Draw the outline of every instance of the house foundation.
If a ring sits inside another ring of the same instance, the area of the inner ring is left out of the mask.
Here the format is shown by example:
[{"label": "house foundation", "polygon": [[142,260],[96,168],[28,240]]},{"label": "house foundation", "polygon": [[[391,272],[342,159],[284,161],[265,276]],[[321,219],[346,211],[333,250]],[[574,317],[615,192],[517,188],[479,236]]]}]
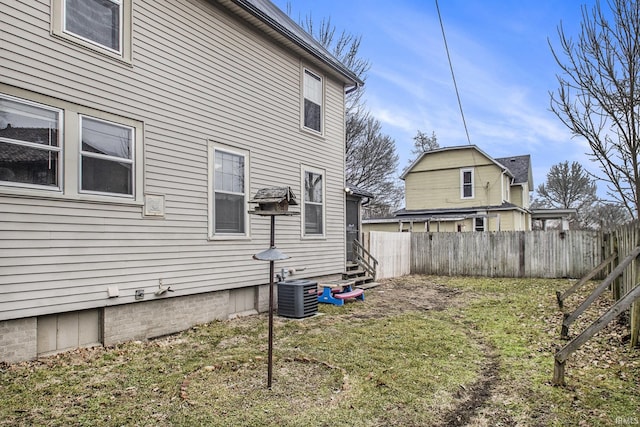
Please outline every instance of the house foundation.
[{"label": "house foundation", "polygon": [[267,311],[269,307],[269,285],[267,285],[220,291],[112,306],[102,308],[19,319],[0,321],[0,362],[15,363],[80,347],[103,345],[107,346],[134,340],[145,340],[186,330],[194,325]]}]

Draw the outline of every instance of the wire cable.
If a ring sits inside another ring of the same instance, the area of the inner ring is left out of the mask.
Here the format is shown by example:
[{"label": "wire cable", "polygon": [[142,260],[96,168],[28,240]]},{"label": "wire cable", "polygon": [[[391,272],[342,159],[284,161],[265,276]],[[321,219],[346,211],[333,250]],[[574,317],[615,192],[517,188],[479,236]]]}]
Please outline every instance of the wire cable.
[{"label": "wire cable", "polygon": [[461,115],[467,139],[469,145],[471,145],[470,137],[469,134],[464,114],[460,96],[456,81],[453,67],[446,38],[445,31],[439,7],[438,0],[435,0],[436,7],[441,28],[443,39],[448,60],[452,76],[454,86]]}]

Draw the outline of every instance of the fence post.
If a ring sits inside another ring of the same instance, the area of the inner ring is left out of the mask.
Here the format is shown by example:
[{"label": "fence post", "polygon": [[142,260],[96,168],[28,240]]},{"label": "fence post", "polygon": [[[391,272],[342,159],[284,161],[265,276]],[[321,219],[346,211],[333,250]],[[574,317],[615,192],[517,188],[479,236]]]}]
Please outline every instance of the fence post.
[{"label": "fence post", "polygon": [[526,277],[526,256],[525,252],[526,248],[525,241],[525,231],[521,231],[519,234],[519,277]]}]

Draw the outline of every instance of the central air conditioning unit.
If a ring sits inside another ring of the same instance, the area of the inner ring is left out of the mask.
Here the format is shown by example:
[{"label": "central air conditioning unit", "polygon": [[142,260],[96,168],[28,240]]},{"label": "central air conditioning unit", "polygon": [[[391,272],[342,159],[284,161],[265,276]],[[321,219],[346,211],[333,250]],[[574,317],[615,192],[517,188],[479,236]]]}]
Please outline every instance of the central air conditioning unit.
[{"label": "central air conditioning unit", "polygon": [[285,317],[296,318],[302,318],[311,316],[316,314],[318,309],[317,282],[301,279],[287,280],[278,282],[278,315]]}]

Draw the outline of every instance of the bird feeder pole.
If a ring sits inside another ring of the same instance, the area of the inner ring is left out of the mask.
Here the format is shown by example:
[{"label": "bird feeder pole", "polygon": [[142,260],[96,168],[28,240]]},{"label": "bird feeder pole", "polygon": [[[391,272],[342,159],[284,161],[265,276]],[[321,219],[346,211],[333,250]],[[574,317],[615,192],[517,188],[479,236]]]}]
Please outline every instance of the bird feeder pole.
[{"label": "bird feeder pole", "polygon": [[251,203],[258,203],[258,207],[249,213],[270,217],[270,248],[253,256],[257,260],[269,261],[270,265],[269,274],[268,348],[268,365],[267,388],[271,389],[272,385],[273,361],[273,326],[274,292],[275,261],[287,259],[290,257],[280,251],[275,246],[275,216],[289,216],[299,214],[298,212],[288,212],[288,206],[297,204],[295,196],[289,187],[278,187],[259,190]]},{"label": "bird feeder pole", "polygon": [[[273,340],[273,317],[274,295],[274,286],[275,264],[275,260],[270,260],[270,269],[269,276],[270,280],[269,285],[269,297],[268,330],[268,372],[267,385],[268,389],[271,389],[272,383]],[[275,214],[270,217],[270,248],[275,248]]]}]

